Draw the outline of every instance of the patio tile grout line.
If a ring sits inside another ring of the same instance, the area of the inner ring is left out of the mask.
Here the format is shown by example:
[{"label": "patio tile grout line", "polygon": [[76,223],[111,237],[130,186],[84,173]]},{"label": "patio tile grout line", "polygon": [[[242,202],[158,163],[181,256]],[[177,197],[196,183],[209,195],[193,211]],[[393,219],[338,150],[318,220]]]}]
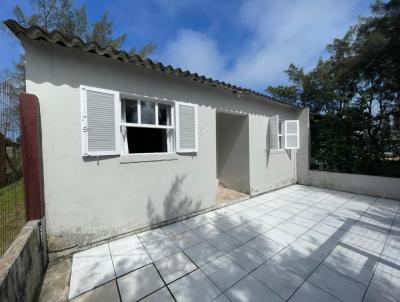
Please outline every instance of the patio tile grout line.
[{"label": "patio tile grout line", "polygon": [[110,254],[111,260],[112,263],[115,276],[115,279],[112,280],[115,280],[116,285],[118,294],[120,301],[121,302],[122,302],[122,299],[119,286],[117,278],[118,278],[117,275],[115,267],[113,258],[109,244],[107,242],[107,246]]},{"label": "patio tile grout line", "polygon": [[[139,240],[143,247],[146,251],[152,261],[152,262],[147,265],[153,265],[159,276],[164,284],[164,285],[170,293],[175,302],[176,300],[174,296],[168,287],[167,284],[157,268],[155,264],[155,262],[153,258],[148,251],[146,247],[143,243],[139,236],[137,236]],[[140,302],[142,300],[154,293],[163,288],[161,287],[154,291],[153,291],[147,295],[146,295],[139,299]],[[160,229],[168,238],[168,233],[167,235],[160,227]],[[157,241],[153,242],[154,244],[155,243],[162,240],[158,240]],[[161,260],[170,256],[167,256],[163,258],[159,260]],[[153,244],[152,243],[148,243],[151,244]]]},{"label": "patio tile grout line", "polygon": [[[340,204],[340,205],[324,214],[324,217],[316,221],[311,227],[307,228],[307,231],[298,236],[292,233],[286,232],[297,237],[296,239],[279,251],[255,268],[250,271],[244,277],[240,279],[225,290],[224,291],[211,279],[203,271],[185,252],[181,247],[177,246],[180,250],[170,255],[172,255],[181,252],[187,257],[188,257],[195,266],[197,271],[198,268],[212,283],[216,285],[217,288],[221,290],[221,293],[214,298],[216,298],[223,294],[235,285],[246,277],[250,275],[261,266],[272,259],[273,257],[284,249],[288,248],[291,244],[299,239],[306,233],[313,229],[317,224],[322,223],[322,219],[323,220],[333,212],[344,206],[352,200],[354,197],[353,195],[349,200]],[[259,235],[251,238],[244,242],[241,241],[241,244],[236,247],[228,252],[221,251],[217,247],[217,250],[222,253],[220,256],[211,260],[206,263],[207,264],[223,256],[225,256],[234,250],[245,245],[250,241],[257,238],[271,230],[278,228],[282,224],[289,221],[292,217],[299,216],[306,220],[315,221],[303,216],[299,215],[313,207],[320,208],[316,206],[316,202],[313,202],[313,204],[299,202],[302,204],[306,205],[307,207],[295,214],[285,219],[281,217],[272,215],[270,216],[277,217],[284,220],[275,225],[267,231],[262,233],[258,233]],[[266,215],[273,211],[278,210],[284,210],[281,208],[288,206],[292,201],[284,201],[285,204],[266,212],[263,214],[247,220],[249,221],[244,222],[232,228],[225,230],[226,231],[220,229],[214,225],[215,219],[210,220],[203,224],[198,225],[182,232],[176,234],[174,235],[178,235],[190,231],[198,227],[209,224],[215,227],[223,233],[220,234],[226,234],[236,239],[237,238],[227,233],[233,229],[241,226],[246,227],[246,225],[255,219],[259,218]],[[259,202],[254,206],[248,208],[248,209],[236,211],[230,215],[222,215],[216,214],[222,218],[228,218],[228,217],[250,209],[260,205],[267,205],[268,202],[274,201],[274,199],[269,200],[264,200],[260,204]],[[174,299],[176,300],[169,288],[168,285],[162,277],[155,264],[155,262],[140,239],[139,237],[138,237],[142,245],[148,254],[151,260],[153,265],[157,271],[164,283]],[[110,255],[112,262],[114,271],[116,278],[115,278],[120,299],[122,299],[120,293],[117,280],[116,279],[134,271],[140,268],[138,268],[118,277],[117,277],[110,249],[109,248]],[[304,281],[288,299],[290,299],[293,295],[309,278],[312,274],[333,251],[333,250],[320,263],[317,267]],[[193,247],[202,243],[205,242],[216,248],[212,243],[202,237],[200,237],[202,241],[190,247]],[[372,203],[366,210],[364,210],[362,215],[360,215],[357,221],[377,202]],[[319,204],[324,201],[331,199],[334,196],[328,196],[318,201],[318,205]],[[166,232],[160,227],[161,231],[171,240],[174,241],[171,235]],[[184,277],[193,272],[192,271],[176,279],[172,282],[170,284]],[[276,294],[280,297],[277,293],[266,285],[261,284]],[[157,289],[148,295],[141,298],[142,299],[161,289]],[[92,290],[107,283],[112,280],[97,286],[90,290]],[[304,196],[298,200],[306,199],[307,196]],[[235,263],[235,264],[244,269],[241,265]],[[393,219],[391,226],[392,227],[395,219]],[[385,246],[388,236],[388,234],[385,241]],[[349,229],[343,231],[349,232]],[[267,237],[265,237],[271,240],[276,241]],[[382,256],[383,249],[380,254]],[[159,260],[167,258],[167,256]],[[258,253],[260,251],[254,250]],[[323,288],[322,290],[327,293]],[[300,226],[300,224],[294,223]],[[369,286],[368,284],[367,288],[368,290]],[[357,233],[352,233],[357,235]],[[174,242],[175,246],[177,244]],[[376,266],[374,272],[375,274]],[[370,283],[372,279],[371,276]],[[319,234],[326,235],[321,233]],[[283,268],[287,269],[286,267]],[[75,297],[82,295],[82,294]],[[331,295],[330,293],[327,294]]]},{"label": "patio tile grout line", "polygon": [[[239,282],[245,278],[250,275],[256,270],[267,262],[269,261],[276,255],[284,249],[288,247],[289,247],[290,243],[282,249],[277,252],[272,256],[255,268],[253,269],[247,274],[236,282],[234,283],[224,291],[221,290],[218,285],[217,285],[213,282],[222,292],[223,294]],[[261,236],[267,232],[277,227],[291,218],[292,218],[309,209],[315,205],[303,204],[308,206],[304,209],[298,213],[286,219],[285,219],[280,223],[276,225],[272,228],[265,232],[260,234],[257,236],[243,243],[235,248],[236,249],[244,245],[248,242],[252,240]],[[214,221],[209,221],[204,224],[196,226],[196,227],[190,229],[191,231],[195,228],[200,227],[203,225],[208,224],[212,224],[213,222]],[[222,255],[206,263],[206,264],[228,254],[229,253],[223,252],[222,251]],[[263,284],[262,285],[270,290],[279,297],[281,298],[281,296],[277,294],[277,293],[267,286]],[[272,211],[279,209],[291,203],[287,201],[287,203],[279,207],[273,209]],[[313,226],[311,226],[308,230],[312,229],[317,224],[323,219],[318,220]],[[348,200],[347,202],[343,202],[340,206],[338,206],[335,210],[343,206],[344,204],[349,202]],[[220,229],[223,233],[229,232],[230,230],[235,228],[236,227],[229,229],[224,231]],[[329,213],[333,212],[334,210],[333,210],[328,212],[328,213],[324,218],[329,215]],[[258,216],[258,218],[265,215],[269,213],[269,212],[265,213],[265,214]],[[231,215],[233,215],[243,211],[238,211]],[[246,271],[243,267],[238,264],[237,265]],[[270,240],[274,241],[276,241],[267,237],[265,237]],[[200,267],[198,268],[208,277],[201,269]],[[247,223],[240,224],[243,225],[249,223],[250,222],[245,222]],[[208,241],[202,238],[202,239],[208,243]],[[310,220],[310,219],[303,217],[302,218]],[[300,235],[295,241],[301,237]],[[259,253],[256,249],[255,252]],[[257,220],[257,217],[253,218]],[[276,217],[276,216],[271,215],[271,216]],[[213,246],[210,242],[209,244]],[[199,244],[201,243],[194,245],[195,246]],[[214,227],[218,228],[217,226]],[[292,233],[287,232],[290,234]],[[230,252],[233,251],[232,249]],[[283,267],[286,269],[288,268]],[[350,198],[351,199],[354,197]],[[259,282],[257,279],[256,280]],[[291,295],[289,298],[290,299]]]},{"label": "patio tile grout line", "polygon": [[[104,282],[101,283],[88,290],[86,290],[70,299],[68,296],[68,301],[70,301],[87,293],[104,285],[115,280],[116,282],[118,278],[116,275],[115,268],[114,270],[114,265],[112,259],[111,253],[110,251],[110,256],[113,267],[114,272],[115,276],[116,277],[111,280]],[[71,276],[72,274],[72,269],[71,271]],[[108,243],[106,243],[108,247]],[[124,274],[125,275],[129,273]],[[68,283],[69,285],[71,284],[69,283]],[[121,276],[123,276],[122,274]]]},{"label": "patio tile grout line", "polygon": [[[309,280],[309,279],[312,275],[322,264],[332,253],[337,246],[339,244],[336,244],[335,248],[331,250],[331,252],[327,254],[327,255],[316,267],[306,278],[304,278],[302,283],[296,289],[287,299],[286,301],[289,301],[301,287],[304,283],[308,281],[309,282],[323,291],[329,295],[334,297],[341,301],[343,301],[343,300],[328,292],[317,285],[307,280]],[[347,204],[353,197],[348,201],[346,202],[341,204],[340,206],[335,209],[336,210],[341,207],[346,203]],[[330,211],[328,215],[325,216],[327,216],[334,211]],[[319,223],[318,221],[317,225]]]},{"label": "patio tile grout line", "polygon": [[[304,281],[292,294],[288,299],[289,300],[299,289],[306,281],[310,282],[312,284],[331,296],[335,297],[336,298],[341,301],[343,301],[343,300],[336,296],[328,292],[324,289],[310,281],[308,281],[311,276],[323,263],[333,252],[334,250],[339,244],[336,244],[336,247],[325,257],[323,261],[321,261],[318,265]],[[356,282],[361,284],[364,285],[364,284],[352,278],[345,275],[333,268],[329,267],[342,276]],[[369,207],[365,210],[363,212],[356,221],[358,222],[361,218],[372,206],[375,202],[373,204],[369,205]],[[363,296],[363,298],[368,289],[368,285]],[[346,204],[355,197],[351,197],[350,200],[345,203]],[[340,206],[341,208],[344,204],[344,203]],[[350,231],[346,230],[346,233]],[[339,243],[341,238],[340,238],[338,242]],[[353,223],[353,225],[355,224],[357,223]],[[344,233],[342,237],[345,235]]]},{"label": "patio tile grout line", "polygon": [[[387,233],[385,241],[382,249],[379,255],[378,263],[380,259],[381,260],[384,249],[390,233],[391,233],[396,216],[398,215],[399,209],[398,209],[395,216],[393,218],[390,227],[390,231]],[[361,301],[364,301],[366,295],[370,287],[371,283],[376,271],[378,264],[377,262],[375,266],[373,272],[373,273],[369,281],[365,292],[363,296]]]},{"label": "patio tile grout line", "polygon": [[[286,248],[291,244],[289,244],[277,252],[272,256],[250,271],[248,271],[239,264],[235,263],[237,265],[247,272],[248,272],[245,276],[241,278],[230,286],[227,289],[223,290],[208,277],[208,275],[203,272],[199,266],[199,269],[221,290],[222,294],[223,294],[242,280],[248,276],[249,276],[256,270],[267,262],[270,261],[273,257]],[[300,214],[301,213],[314,206],[311,206],[307,205],[307,208],[306,208],[298,213],[286,219],[269,230],[263,233],[259,234],[259,236],[257,236],[248,240],[227,253],[220,250],[218,251],[222,252],[222,255],[206,263],[205,265],[224,256],[228,254],[232,251],[242,246],[243,246],[248,242],[252,240],[261,236],[267,232],[273,229],[278,227],[281,224],[285,222],[289,219]],[[283,300],[285,300],[278,294],[273,290],[255,278],[263,286],[270,290],[279,297]],[[272,211],[279,209],[285,206],[291,202],[289,202],[277,208],[275,208]],[[308,230],[312,229],[315,225],[319,223],[319,221],[312,226],[312,227],[308,228]],[[224,231],[220,230],[224,233],[229,232],[231,229]],[[267,237],[265,237],[272,241],[277,242],[276,241]],[[260,217],[265,215],[269,213],[267,213],[264,214],[257,217]],[[259,253],[258,251],[254,249],[257,253]],[[208,222],[208,223],[212,224],[212,222]],[[248,222],[243,225],[250,223]],[[298,237],[295,241],[299,239]],[[207,239],[205,241],[208,243]],[[235,214],[238,213],[237,211]],[[283,267],[286,269],[288,268]],[[214,248],[216,248],[215,245]],[[255,219],[257,218],[256,216]],[[232,228],[233,229],[236,227]]]}]

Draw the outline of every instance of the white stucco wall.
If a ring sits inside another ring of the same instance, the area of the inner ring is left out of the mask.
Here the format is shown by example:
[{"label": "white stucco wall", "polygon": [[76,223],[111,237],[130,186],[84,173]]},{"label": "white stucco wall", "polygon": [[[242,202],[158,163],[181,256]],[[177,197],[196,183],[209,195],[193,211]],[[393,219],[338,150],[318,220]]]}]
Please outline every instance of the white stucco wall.
[{"label": "white stucco wall", "polygon": [[[271,189],[294,182],[295,160],[284,152],[266,155],[268,147],[266,137],[268,116],[279,114],[284,118],[293,118],[294,113],[290,107],[268,103],[265,99],[246,96],[239,98],[230,92],[163,73],[72,49],[37,41],[24,41],[26,60],[27,92],[34,94],[39,98],[41,114],[44,179],[47,225],[51,250],[84,244],[140,228],[215,205],[216,181],[216,111],[238,112],[249,116],[249,147],[250,186],[253,194],[258,194]],[[122,164],[119,156],[86,159],[81,156],[80,96],[79,85],[84,85],[130,93],[161,97],[198,104],[199,130],[199,150],[197,155],[178,155],[176,160]]]}]

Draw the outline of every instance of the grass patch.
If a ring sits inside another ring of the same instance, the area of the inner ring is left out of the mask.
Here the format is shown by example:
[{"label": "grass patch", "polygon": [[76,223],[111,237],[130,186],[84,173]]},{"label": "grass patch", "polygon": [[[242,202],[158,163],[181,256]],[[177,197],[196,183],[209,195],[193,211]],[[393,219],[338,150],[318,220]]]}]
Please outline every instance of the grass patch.
[{"label": "grass patch", "polygon": [[23,184],[22,179],[15,182],[0,189],[0,256],[3,254],[18,234],[26,222],[25,213],[24,195]]}]

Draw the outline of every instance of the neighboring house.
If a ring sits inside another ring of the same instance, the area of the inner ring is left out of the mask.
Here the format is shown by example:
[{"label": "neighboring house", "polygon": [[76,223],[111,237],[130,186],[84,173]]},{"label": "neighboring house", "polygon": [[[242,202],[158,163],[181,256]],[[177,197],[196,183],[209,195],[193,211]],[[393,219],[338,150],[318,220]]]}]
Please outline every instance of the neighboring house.
[{"label": "neighboring house", "polygon": [[308,138],[303,141],[298,132],[308,134],[308,110],[275,101],[259,93],[210,79],[134,56],[129,56],[110,47],[102,48],[94,43],[85,44],[79,38],[67,39],[58,32],[48,33],[37,27],[25,28],[10,20],[5,23],[21,41],[25,49],[27,92],[37,96],[40,102],[46,217],[51,251],[86,244],[163,222],[202,210],[215,208],[219,182],[228,188],[253,196],[295,183],[298,168],[308,164]]}]

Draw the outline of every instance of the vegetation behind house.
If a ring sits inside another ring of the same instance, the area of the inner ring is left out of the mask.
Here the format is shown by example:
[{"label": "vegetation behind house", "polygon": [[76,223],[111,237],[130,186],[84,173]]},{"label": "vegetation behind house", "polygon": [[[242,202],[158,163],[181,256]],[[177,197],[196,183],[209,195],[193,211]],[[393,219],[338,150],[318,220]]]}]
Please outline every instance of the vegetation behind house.
[{"label": "vegetation behind house", "polygon": [[377,1],[371,6],[372,16],[360,18],[358,23],[350,28],[342,39],[335,39],[327,48],[329,55],[326,59],[320,59],[315,67],[308,72],[292,63],[286,72],[290,81],[290,85],[268,86],[267,93],[272,97],[289,103],[309,107],[311,114],[311,169],[351,173],[400,177],[400,0],[391,0],[387,2]]}]

